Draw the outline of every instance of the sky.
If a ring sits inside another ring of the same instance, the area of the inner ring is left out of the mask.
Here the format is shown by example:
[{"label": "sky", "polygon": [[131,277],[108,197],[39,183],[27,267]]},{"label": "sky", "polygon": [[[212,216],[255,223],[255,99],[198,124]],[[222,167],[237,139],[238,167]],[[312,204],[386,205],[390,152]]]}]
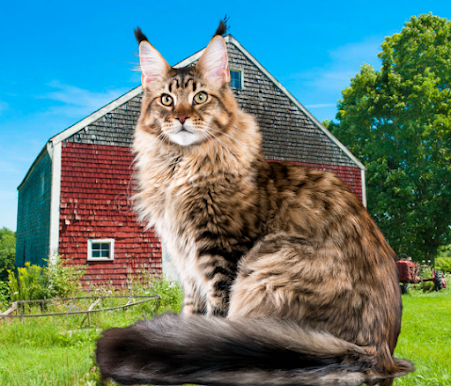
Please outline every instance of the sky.
[{"label": "sky", "polygon": [[319,2],[305,1],[236,1],[216,2],[200,0],[194,1],[81,1],[73,2],[51,1],[38,2],[25,0],[21,2],[3,2],[0,12],[0,226],[16,230],[18,196],[17,188],[36,157],[49,139],[119,96],[139,85],[141,75],[134,69],[138,62],[138,47],[132,31],[138,25],[170,64],[175,64],[206,46],[221,19],[227,14],[229,18],[230,33],[319,120],[334,119],[342,92],[364,62],[378,69],[381,65],[377,55],[384,38],[400,31],[411,16],[431,12],[435,15],[451,19],[451,2],[447,0],[437,1],[382,1],[374,2],[351,1],[341,2],[325,0]]}]

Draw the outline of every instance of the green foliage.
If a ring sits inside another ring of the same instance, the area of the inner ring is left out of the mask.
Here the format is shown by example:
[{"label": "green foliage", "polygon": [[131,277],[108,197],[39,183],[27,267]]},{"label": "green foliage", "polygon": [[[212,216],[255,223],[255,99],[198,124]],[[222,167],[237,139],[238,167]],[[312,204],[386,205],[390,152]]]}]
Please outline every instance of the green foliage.
[{"label": "green foliage", "polygon": [[443,245],[439,247],[437,253],[435,261],[436,270],[440,270],[446,273],[451,273],[451,244],[447,244],[449,245]]},{"label": "green foliage", "polygon": [[16,237],[16,233],[12,231],[5,227],[0,230],[0,281],[5,281],[8,277],[8,270],[14,269],[15,263]]},{"label": "green foliage", "polygon": [[10,293],[9,288],[7,283],[3,281],[0,281],[0,313],[8,308],[10,297]]},{"label": "green foliage", "polygon": [[438,249],[438,252],[437,257],[451,258],[451,244],[447,245],[440,246]]},{"label": "green foliage", "polygon": [[451,204],[451,75],[450,67],[451,47],[451,21],[427,13],[410,19],[401,32],[385,39],[379,57],[382,61],[382,67],[378,72],[370,65],[363,65],[360,72],[351,81],[351,85],[342,92],[343,98],[339,102],[338,122],[325,122],[329,129],[367,166],[368,209],[397,253],[405,253],[416,260],[433,259],[439,246],[450,242]]},{"label": "green foliage", "polygon": [[436,270],[440,270],[446,273],[451,273],[451,257],[438,257],[436,260]]},{"label": "green foliage", "polygon": [[31,265],[28,261],[24,267],[17,267],[17,274],[13,271],[9,271],[8,284],[10,289],[11,299],[12,301],[23,300],[31,300],[49,298],[51,293],[50,294],[49,284],[47,278],[44,274],[44,268],[36,265]]},{"label": "green foliage", "polygon": [[435,286],[434,282],[430,281],[426,281],[418,284],[416,289],[421,291],[424,292],[430,292],[434,290]]},{"label": "green foliage", "polygon": [[44,268],[44,275],[46,276],[49,287],[50,293],[52,297],[64,297],[81,290],[81,280],[80,280],[86,271],[86,266],[80,265],[72,264],[70,260],[66,258],[63,261],[60,256],[53,256],[55,257],[47,262],[47,267]]},{"label": "green foliage", "polygon": [[81,289],[80,279],[85,274],[85,267],[78,265],[71,265],[67,260],[63,261],[59,256],[55,256],[55,258],[49,261],[47,267],[32,265],[29,262],[25,263],[25,267],[17,267],[17,274],[13,271],[9,271],[8,282],[9,292],[9,296],[12,301],[23,300],[27,300],[44,299],[56,297],[64,297],[73,294]]},{"label": "green foliage", "polygon": [[176,312],[177,313],[181,311],[183,299],[183,292],[178,282],[173,282],[163,279],[154,278],[151,283],[151,290],[148,292],[152,294],[157,294],[161,296],[160,307],[160,313],[168,311]]}]

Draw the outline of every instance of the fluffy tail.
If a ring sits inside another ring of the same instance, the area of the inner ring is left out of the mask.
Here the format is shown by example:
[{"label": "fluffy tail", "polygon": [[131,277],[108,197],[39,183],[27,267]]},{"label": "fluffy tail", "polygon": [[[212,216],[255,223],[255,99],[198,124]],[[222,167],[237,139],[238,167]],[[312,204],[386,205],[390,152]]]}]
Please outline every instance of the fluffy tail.
[{"label": "fluffy tail", "polygon": [[370,347],[360,347],[337,338],[327,333],[301,327],[293,323],[282,321],[258,320],[233,321],[225,319],[200,316],[187,318],[180,315],[166,314],[152,320],[145,320],[123,329],[117,328],[107,329],[97,343],[97,362],[104,378],[112,378],[122,384],[152,384],[169,385],[189,383],[208,385],[287,385],[356,386],[365,383],[372,385],[381,380],[406,374],[414,370],[412,364],[405,360],[393,358],[395,362],[390,371],[380,368],[376,350]]}]

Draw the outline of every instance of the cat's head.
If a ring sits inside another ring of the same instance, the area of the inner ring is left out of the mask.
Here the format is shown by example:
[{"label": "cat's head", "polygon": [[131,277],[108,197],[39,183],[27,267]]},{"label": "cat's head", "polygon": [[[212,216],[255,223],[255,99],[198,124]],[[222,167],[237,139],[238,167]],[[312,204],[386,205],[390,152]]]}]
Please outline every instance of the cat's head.
[{"label": "cat's head", "polygon": [[238,107],[229,85],[230,77],[226,44],[222,36],[218,34],[213,37],[198,62],[195,66],[177,69],[171,67],[158,51],[150,44],[141,30],[137,29],[135,34],[139,42],[140,65],[142,73],[141,79],[144,91],[141,116],[139,123],[140,128],[175,146],[183,147],[205,143],[210,139],[227,132],[235,123],[235,117]]}]

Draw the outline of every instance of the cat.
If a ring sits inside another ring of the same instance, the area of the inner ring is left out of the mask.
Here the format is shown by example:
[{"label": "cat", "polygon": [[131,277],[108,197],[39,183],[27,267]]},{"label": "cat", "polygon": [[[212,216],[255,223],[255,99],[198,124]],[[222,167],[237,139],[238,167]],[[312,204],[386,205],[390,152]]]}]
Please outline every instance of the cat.
[{"label": "cat", "polygon": [[394,253],[362,204],[335,174],[286,163],[268,163],[262,152],[262,137],[254,118],[239,108],[229,85],[230,75],[225,41],[222,36],[226,27],[222,22],[195,67],[172,69],[139,28],[135,32],[139,45],[143,93],[141,114],[136,128],[133,149],[136,154],[137,193],[135,199],[138,213],[156,229],[171,255],[185,290],[182,314],[167,314],[121,329],[108,329],[98,341],[96,356],[102,375],[124,384],[171,384],[194,383],[212,385],[349,385],[391,385],[394,378],[415,370],[409,361],[392,357],[400,331],[402,306]]}]

